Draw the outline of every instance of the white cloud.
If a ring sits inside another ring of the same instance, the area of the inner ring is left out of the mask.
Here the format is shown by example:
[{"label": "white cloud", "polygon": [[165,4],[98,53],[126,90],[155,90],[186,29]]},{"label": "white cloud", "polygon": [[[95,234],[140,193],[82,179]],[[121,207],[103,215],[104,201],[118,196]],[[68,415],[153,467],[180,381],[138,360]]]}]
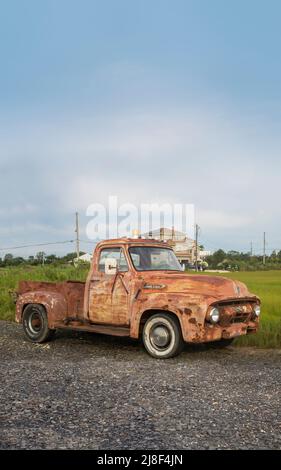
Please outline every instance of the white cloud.
[{"label": "white cloud", "polygon": [[218,229],[228,229],[244,228],[248,227],[252,225],[254,221],[254,217],[250,215],[240,215],[236,213],[218,211],[214,210],[198,210],[198,222],[203,226],[205,231],[209,229],[213,230]]},{"label": "white cloud", "polygon": [[[38,211],[38,207],[36,205],[27,203],[22,203],[24,204],[13,205],[8,207],[3,206],[1,207],[0,205],[0,216],[10,216],[8,217],[22,215],[28,216],[29,214],[33,214],[37,212]],[[5,201],[2,201],[2,205],[3,203]]]},{"label": "white cloud", "polygon": [[[28,229],[30,234],[35,231],[40,232],[39,226],[46,226],[45,233],[50,233],[58,227],[66,234],[68,228],[62,217],[69,217],[77,209],[84,215],[89,204],[96,202],[106,203],[109,195],[117,195],[120,202],[144,203],[148,202],[195,203],[200,224],[210,233],[220,229],[217,238],[218,244],[224,244],[223,231],[232,228],[234,244],[236,233],[261,230],[262,218],[259,214],[265,212],[267,225],[278,238],[280,212],[279,205],[280,195],[279,176],[281,162],[279,156],[280,136],[269,134],[269,124],[254,118],[242,120],[230,112],[205,109],[191,109],[185,110],[167,109],[165,113],[149,111],[137,114],[128,112],[99,118],[52,119],[11,125],[2,134],[0,145],[0,165],[2,173],[0,217],[6,221],[20,215],[36,226]],[[48,224],[43,221],[47,216]]]}]

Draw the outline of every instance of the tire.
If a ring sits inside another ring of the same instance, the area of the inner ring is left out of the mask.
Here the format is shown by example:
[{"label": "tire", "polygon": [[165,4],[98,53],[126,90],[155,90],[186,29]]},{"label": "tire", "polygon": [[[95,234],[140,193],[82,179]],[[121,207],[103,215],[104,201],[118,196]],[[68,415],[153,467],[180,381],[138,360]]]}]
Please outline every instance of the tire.
[{"label": "tire", "polygon": [[159,313],[151,316],[146,322],[143,329],[142,336],[143,342],[146,350],[152,357],[160,359],[167,359],[176,356],[182,351],[184,343],[180,326],[177,320],[167,313]]},{"label": "tire", "polygon": [[217,349],[222,349],[231,345],[234,340],[234,338],[230,338],[228,339],[220,339],[222,340],[206,343],[206,345],[207,347]]},{"label": "tire", "polygon": [[38,343],[42,343],[47,341],[51,339],[55,332],[55,330],[49,329],[48,325],[48,321],[47,314],[45,309],[42,305],[38,304],[28,304],[24,310],[22,320],[24,333],[30,341]]}]

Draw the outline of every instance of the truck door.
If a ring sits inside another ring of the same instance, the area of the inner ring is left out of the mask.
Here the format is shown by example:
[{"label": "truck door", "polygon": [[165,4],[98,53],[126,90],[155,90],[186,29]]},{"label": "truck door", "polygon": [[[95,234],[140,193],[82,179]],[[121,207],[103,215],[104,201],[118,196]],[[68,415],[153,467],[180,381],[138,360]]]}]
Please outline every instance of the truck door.
[{"label": "truck door", "polygon": [[129,325],[129,275],[127,262],[122,248],[118,247],[112,248],[103,248],[100,253],[97,269],[94,273],[90,282],[89,295],[89,317],[92,322],[116,325]]}]

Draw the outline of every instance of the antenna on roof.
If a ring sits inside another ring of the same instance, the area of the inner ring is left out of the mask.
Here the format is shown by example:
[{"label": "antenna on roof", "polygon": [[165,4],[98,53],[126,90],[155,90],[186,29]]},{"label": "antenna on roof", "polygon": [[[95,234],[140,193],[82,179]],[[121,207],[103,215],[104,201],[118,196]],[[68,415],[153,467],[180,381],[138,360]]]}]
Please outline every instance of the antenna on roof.
[{"label": "antenna on roof", "polygon": [[140,233],[139,235],[139,230],[137,229],[133,229],[132,232],[132,238],[138,239],[136,238],[141,238]]}]

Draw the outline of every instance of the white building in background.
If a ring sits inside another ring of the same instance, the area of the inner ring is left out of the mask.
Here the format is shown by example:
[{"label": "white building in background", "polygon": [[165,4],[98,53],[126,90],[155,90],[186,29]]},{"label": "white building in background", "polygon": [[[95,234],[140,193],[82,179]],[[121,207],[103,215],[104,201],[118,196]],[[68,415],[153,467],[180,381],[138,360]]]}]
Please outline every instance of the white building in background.
[{"label": "white building in background", "polygon": [[[178,259],[182,263],[189,263],[194,264],[196,256],[196,245],[195,240],[187,237],[185,233],[169,228],[162,227],[151,231],[141,235],[142,238],[149,238],[168,242],[173,249]],[[209,255],[211,252],[199,250],[200,248],[197,244],[198,261],[203,261],[204,257]]]},{"label": "white building in background", "polygon": [[74,258],[73,263],[74,261],[74,264],[78,262],[89,262],[89,264],[92,260],[93,255],[88,253],[86,253],[84,254],[79,256],[79,258]]},{"label": "white building in background", "polygon": [[211,256],[212,252],[210,251],[204,250],[200,250],[199,254],[199,258],[203,260],[207,257],[210,256]]}]

